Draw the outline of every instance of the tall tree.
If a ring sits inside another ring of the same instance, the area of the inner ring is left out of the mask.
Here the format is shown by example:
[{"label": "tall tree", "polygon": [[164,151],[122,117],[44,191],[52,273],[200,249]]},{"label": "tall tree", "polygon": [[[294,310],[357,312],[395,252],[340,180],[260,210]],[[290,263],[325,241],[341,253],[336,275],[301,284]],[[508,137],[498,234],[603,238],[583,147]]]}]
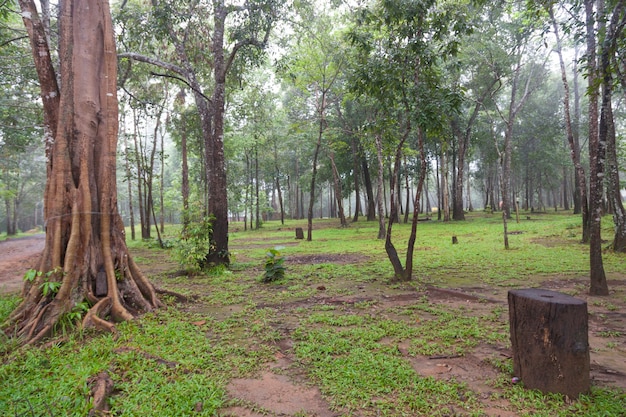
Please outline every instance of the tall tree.
[{"label": "tall tree", "polygon": [[105,317],[117,321],[131,319],[135,314],[152,309],[160,305],[153,287],[140,271],[130,255],[125,243],[123,224],[117,210],[115,171],[118,124],[117,77],[117,58],[110,12],[107,1],[68,0],[61,2],[59,48],[61,63],[60,77],[62,89],[58,88],[43,25],[32,0],[20,0],[23,20],[28,30],[40,83],[45,115],[44,122],[48,132],[48,178],[45,194],[46,244],[38,268],[41,273],[23,287],[24,300],[11,315],[4,327],[7,334],[19,337],[23,342],[34,343],[51,334],[59,319],[83,303],[92,305],[82,321],[84,325],[110,329],[114,326]]},{"label": "tall tree", "polygon": [[575,184],[576,188],[575,207],[578,206],[582,215],[583,242],[588,242],[589,236],[589,210],[585,172],[581,162],[580,148],[577,142],[570,107],[570,92],[566,69],[562,51],[562,42],[558,24],[554,14],[553,7],[549,6],[548,10],[554,33],[556,40],[556,45],[555,50],[558,56],[561,75],[564,91],[563,101],[564,107],[564,116],[567,140],[569,146],[571,159],[574,165],[576,178]]},{"label": "tall tree", "polygon": [[590,218],[590,295],[608,295],[608,287],[602,259],[601,226],[604,173],[603,161],[605,157],[606,143],[600,141],[599,132],[598,95],[598,80],[596,20],[597,15],[604,15],[604,9],[595,10],[595,0],[584,0],[585,11],[586,45],[586,55],[589,103],[588,108],[589,137],[590,179],[589,204]]},{"label": "tall tree", "polygon": [[[327,113],[331,103],[332,90],[339,76],[342,72],[345,61],[339,45],[335,24],[332,19],[331,5],[326,2],[316,5],[304,2],[301,7],[302,21],[299,25],[303,32],[303,36],[298,41],[298,46],[293,55],[284,61],[288,62],[283,71],[285,78],[289,80],[300,90],[309,94],[315,110],[316,142],[312,157],[312,170],[310,187],[309,204],[307,215],[307,241],[312,241],[313,217],[313,210],[315,202],[315,192],[318,170],[318,162],[324,142],[325,132],[328,126]],[[338,176],[334,162],[334,154],[331,147],[328,154],[333,172],[336,198],[341,199],[341,193],[336,193],[340,188],[338,184]],[[342,226],[348,225],[342,212]],[[314,8],[321,7],[322,13]]]},{"label": "tall tree", "polygon": [[[457,111],[460,101],[459,96],[442,85],[438,70],[441,59],[456,54],[458,44],[455,39],[467,30],[466,20],[467,4],[449,4],[439,5],[430,0],[421,1],[383,0],[355,13],[355,26],[349,37],[357,47],[359,56],[354,79],[355,91],[376,101],[384,117],[379,117],[373,128],[374,135],[385,134],[393,150],[393,172],[390,176],[390,211],[385,240],[385,248],[397,279],[412,280],[414,246],[416,238],[419,203],[426,174],[425,135],[430,131],[435,137],[443,132],[443,126],[449,124],[447,117]],[[413,207],[413,216],[410,236],[407,245],[406,261],[403,267],[392,239],[392,227],[398,213],[397,182],[407,140],[412,134],[417,138],[417,151],[420,157],[420,169]]]},{"label": "tall tree", "polygon": [[[160,75],[175,78],[187,85],[192,92],[201,122],[204,144],[204,161],[207,191],[206,212],[214,217],[212,224],[212,248],[207,255],[205,264],[228,264],[230,260],[228,248],[228,208],[226,168],[224,153],[224,114],[226,95],[227,77],[234,67],[240,70],[260,58],[259,50],[263,50],[267,44],[271,30],[278,16],[279,4],[273,0],[254,0],[241,4],[222,0],[200,1],[182,5],[166,0],[154,0],[149,18],[141,26],[147,34],[154,35],[172,45],[174,50],[152,50],[156,54],[165,54],[161,58],[136,52],[123,52],[120,56],[160,67],[169,73]],[[206,38],[210,39],[208,51],[205,47]],[[207,26],[206,21],[211,21],[211,26]],[[140,24],[141,20],[134,23]]]},{"label": "tall tree", "polygon": [[615,231],[612,246],[616,252],[626,252],[626,211],[623,204],[620,189],[619,170],[617,158],[617,147],[616,132],[613,109],[614,69],[619,67],[616,57],[616,52],[620,41],[624,36],[626,21],[626,1],[618,0],[607,17],[608,26],[606,28],[604,38],[601,43],[600,72],[602,76],[602,90],[601,111],[599,131],[599,140],[606,143],[606,156],[604,169],[607,179],[607,199],[612,213],[615,226]]}]

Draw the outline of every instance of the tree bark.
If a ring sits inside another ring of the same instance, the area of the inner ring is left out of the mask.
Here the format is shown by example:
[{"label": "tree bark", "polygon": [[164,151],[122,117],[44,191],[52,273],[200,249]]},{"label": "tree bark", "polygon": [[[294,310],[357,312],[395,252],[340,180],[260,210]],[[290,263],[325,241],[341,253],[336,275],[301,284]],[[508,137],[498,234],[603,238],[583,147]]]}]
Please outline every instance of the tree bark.
[{"label": "tree bark", "polygon": [[[588,76],[588,89],[589,103],[588,107],[589,129],[590,184],[589,202],[590,220],[590,295],[608,295],[609,291],[603,266],[601,240],[602,195],[604,175],[603,168],[603,160],[605,156],[605,143],[600,141],[598,127],[598,97],[596,51],[595,19],[594,10],[594,0],[585,0],[587,60]],[[603,13],[599,9],[597,13]]]},{"label": "tree bark", "polygon": [[374,196],[373,189],[369,167],[365,156],[361,156],[361,162],[364,179],[364,183],[367,199],[367,221],[372,221],[376,220],[376,212],[377,202]]},{"label": "tree bark", "polygon": [[441,161],[441,192],[442,200],[441,198],[442,205],[443,221],[446,222],[450,221],[450,215],[449,192],[449,184],[448,177],[449,173],[448,169],[448,165],[447,144],[442,144]]},{"label": "tree bark", "polygon": [[587,305],[585,301],[553,291],[538,289],[510,290],[508,296],[511,342],[512,346],[514,375],[520,378],[526,388],[540,390],[546,393],[560,393],[576,399],[580,394],[586,394],[590,390],[588,328]]},{"label": "tree bark", "polygon": [[577,214],[577,207],[582,215],[583,242],[588,242],[589,218],[589,208],[587,194],[586,176],[580,160],[580,149],[575,136],[575,131],[572,124],[570,108],[569,84],[567,79],[567,75],[562,53],[562,44],[556,20],[552,8],[549,11],[557,43],[556,47],[556,51],[558,55],[564,92],[564,99],[563,97],[565,123],[567,138],[570,150],[570,155],[575,168],[576,178],[575,184],[576,188],[576,197],[574,203],[574,213]]},{"label": "tree bark", "polygon": [[599,140],[606,143],[606,154],[605,169],[607,180],[607,194],[608,206],[613,216],[614,224],[614,235],[612,247],[615,252],[626,252],[626,211],[623,205],[620,190],[619,169],[617,157],[617,150],[615,126],[613,115],[612,104],[613,79],[611,65],[613,51],[617,44],[617,40],[622,34],[626,19],[623,13],[625,5],[624,1],[620,1],[613,10],[612,15],[605,39],[602,45],[601,64],[600,70],[603,75],[602,86],[602,102],[599,132],[600,136]]},{"label": "tree bark", "polygon": [[419,212],[419,204],[427,172],[426,154],[424,148],[424,134],[422,128],[417,128],[418,142],[418,148],[420,156],[420,174],[419,174],[417,187],[413,204],[413,216],[410,234],[407,245],[407,251],[405,264],[406,278],[408,280],[412,279],[413,265],[414,250],[417,233],[417,228]]},{"label": "tree bark", "polygon": [[359,180],[360,175],[359,162],[359,156],[357,140],[354,136],[351,139],[352,152],[353,158],[353,176],[355,195],[355,205],[354,214],[352,222],[357,222],[361,211],[360,191]]},{"label": "tree bark", "polygon": [[331,148],[329,151],[329,158],[331,163],[331,167],[333,176],[333,180],[335,199],[337,206],[338,215],[340,219],[340,223],[341,227],[348,227],[348,223],[346,219],[343,203],[342,191],[341,182],[338,171],[335,162],[334,156],[334,152]]},{"label": "tree bark", "polygon": [[[312,230],[313,226],[312,222],[313,216],[313,209],[315,201],[315,186],[317,171],[317,164],[319,156],[319,153],[321,146],[322,137],[325,126],[323,117],[320,117],[319,123],[318,136],[314,152],[312,170],[312,174],[311,183],[309,204],[307,218],[307,241],[312,241]],[[322,103],[325,99],[325,92],[322,92]],[[322,207],[320,207],[321,212]]]},{"label": "tree bark", "polygon": [[378,211],[378,218],[379,228],[378,232],[377,239],[385,239],[386,235],[385,220],[383,204],[384,167],[384,163],[382,151],[382,139],[380,134],[376,134],[375,139],[378,163],[378,170],[377,193],[376,203]]},{"label": "tree bark", "polygon": [[[24,300],[10,316],[5,330],[8,335],[20,338],[23,343],[35,343],[53,333],[55,325],[62,316],[71,311],[79,303],[88,301],[93,306],[83,320],[83,324],[111,330],[114,326],[99,315],[106,309],[106,316],[115,321],[132,319],[134,315],[161,306],[154,289],[133,261],[125,244],[123,224],[117,210],[115,171],[118,128],[117,75],[117,57],[108,1],[67,0],[61,3],[60,28],[61,83],[63,87],[57,109],[48,109],[44,112],[59,114],[57,131],[49,151],[48,181],[45,195],[46,207],[46,243],[38,268],[42,273],[34,282],[25,284],[23,292]],[[101,297],[95,295],[95,281],[101,270],[106,277],[106,294]],[[47,282],[57,282],[58,290],[43,294],[42,287]],[[46,78],[40,77],[41,88],[45,93],[51,91]],[[38,73],[46,73],[46,68],[41,69],[35,57]],[[31,19],[33,14],[23,14],[25,20]],[[57,105],[44,101],[44,106]],[[39,49],[33,49],[34,55],[38,55]]]},{"label": "tree bark", "polygon": [[136,239],[135,224],[134,210],[133,206],[132,189],[132,176],[130,167],[129,152],[129,146],[126,134],[124,134],[124,155],[125,167],[127,182],[127,188],[129,203],[129,217],[131,233],[131,238],[133,241]]},{"label": "tree bark", "polygon": [[183,230],[182,234],[185,235],[190,223],[189,202],[190,189],[189,184],[188,148],[187,143],[187,131],[186,114],[184,109],[181,114],[181,145],[182,167],[182,172],[181,174],[182,178],[181,191],[183,203]]}]

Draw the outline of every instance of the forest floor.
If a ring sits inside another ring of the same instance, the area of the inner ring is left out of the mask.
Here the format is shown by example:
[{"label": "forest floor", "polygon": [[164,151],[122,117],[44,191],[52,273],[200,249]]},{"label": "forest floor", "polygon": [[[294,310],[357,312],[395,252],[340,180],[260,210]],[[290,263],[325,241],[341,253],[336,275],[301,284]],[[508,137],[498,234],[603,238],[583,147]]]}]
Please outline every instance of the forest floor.
[{"label": "forest floor", "polygon": [[[351,285],[320,278],[319,283],[314,277],[307,282],[307,296],[274,302],[259,292],[256,286],[245,286],[237,301],[215,304],[200,296],[204,291],[199,281],[196,287],[189,280],[182,283],[174,272],[177,266],[170,261],[163,262],[163,254],[144,248],[135,248],[133,254],[145,273],[154,279],[156,285],[169,291],[191,295],[176,305],[183,311],[211,315],[221,320],[238,313],[253,301],[259,309],[272,309],[274,318],[270,325],[279,336],[274,339],[275,360],[267,363],[262,371],[249,378],[235,378],[227,385],[227,395],[236,402],[219,412],[221,416],[258,417],[269,415],[331,417],[345,415],[330,404],[295,356],[293,335],[299,320],[324,306],[346,315],[386,315],[420,301],[481,318],[500,310],[499,324],[505,327],[508,320],[507,288],[478,282],[474,285],[449,287],[430,285],[420,287],[399,285],[388,287],[375,280],[358,282],[351,291],[339,290],[338,286]],[[611,273],[609,283],[611,295],[607,297],[589,297],[582,289],[588,285],[588,278],[571,276],[537,278],[541,288],[572,294],[587,301],[589,313],[589,341],[591,348],[591,380],[593,386],[626,391],[626,273]],[[454,380],[466,384],[481,404],[482,415],[508,417],[521,415],[497,392],[503,389],[493,383],[501,373],[494,364],[511,358],[510,343],[481,343],[460,355],[453,350],[444,354],[422,355],[412,353],[410,340],[382,340],[381,343],[396,344],[399,352],[419,375],[447,381]],[[23,274],[35,265],[44,244],[44,235],[10,239],[0,242],[0,294],[18,292],[21,287]],[[366,260],[357,254],[340,255],[319,253],[315,255],[293,255],[288,258],[288,265],[342,265],[357,264]],[[252,240],[244,242],[238,240],[232,249],[239,253],[237,261],[245,264],[248,251],[268,244]],[[279,294],[293,291],[288,285],[276,285],[271,289]],[[296,245],[292,240],[284,240],[283,245]],[[260,267],[250,273],[259,275],[263,272]],[[360,416],[359,411],[352,409],[349,415]],[[448,415],[458,415],[452,405]]]}]

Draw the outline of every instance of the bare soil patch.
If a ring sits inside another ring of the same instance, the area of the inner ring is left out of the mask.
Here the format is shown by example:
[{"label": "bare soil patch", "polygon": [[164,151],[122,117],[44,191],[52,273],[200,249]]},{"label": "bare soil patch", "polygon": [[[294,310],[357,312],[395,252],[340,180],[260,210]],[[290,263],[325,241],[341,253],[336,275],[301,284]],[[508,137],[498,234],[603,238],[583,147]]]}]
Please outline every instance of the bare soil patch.
[{"label": "bare soil patch", "polygon": [[0,294],[5,293],[16,293],[21,290],[23,283],[22,279],[26,271],[36,267],[41,253],[45,245],[45,234],[37,234],[31,236],[16,238],[10,238],[0,242]]},{"label": "bare soil patch", "polygon": [[289,256],[287,259],[289,264],[298,265],[312,265],[324,263],[329,263],[341,265],[354,264],[362,262],[366,262],[369,258],[365,256],[356,254],[317,254],[313,255],[303,255]]}]

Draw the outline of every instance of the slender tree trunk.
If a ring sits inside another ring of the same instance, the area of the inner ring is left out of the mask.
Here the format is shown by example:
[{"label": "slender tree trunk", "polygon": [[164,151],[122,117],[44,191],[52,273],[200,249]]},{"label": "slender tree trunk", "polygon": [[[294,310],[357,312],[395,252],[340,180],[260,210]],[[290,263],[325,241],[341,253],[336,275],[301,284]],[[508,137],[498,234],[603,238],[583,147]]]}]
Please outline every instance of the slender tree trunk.
[{"label": "slender tree trunk", "polygon": [[[608,287],[603,266],[601,240],[602,193],[603,189],[603,160],[605,156],[605,144],[599,140],[598,123],[598,95],[596,82],[597,78],[596,47],[594,0],[585,0],[587,57],[589,102],[589,145],[590,167],[590,191],[589,195],[590,217],[590,295],[608,295]],[[598,10],[598,14],[603,14],[603,10]]]},{"label": "slender tree trunk", "polygon": [[[394,269],[396,279],[403,281],[410,280],[411,276],[407,275],[407,271],[402,265],[396,249],[392,242],[392,229],[393,223],[398,221],[398,206],[396,194],[397,189],[396,184],[398,177],[402,154],[402,148],[410,131],[410,125],[408,124],[403,136],[396,148],[393,171],[390,176],[390,211],[385,240],[385,248],[389,259]],[[377,148],[382,145],[377,144]]]},{"label": "slender tree trunk", "polygon": [[[457,138],[458,144],[456,167],[457,167],[456,176],[454,180],[452,218],[455,220],[465,220],[465,216],[463,206],[463,193],[465,170],[465,160],[469,143],[469,135],[471,131],[471,125],[466,132],[466,135],[461,135],[455,121],[452,121],[452,129]],[[480,106],[477,102],[476,107]]]},{"label": "slender tree trunk", "polygon": [[275,171],[276,181],[276,187],[278,195],[280,214],[281,224],[285,225],[284,224],[284,220],[285,214],[281,187],[280,178],[280,170],[278,162],[278,154],[277,145],[276,141],[273,142],[274,152]]},{"label": "slender tree trunk", "polygon": [[443,146],[441,156],[441,178],[442,184],[441,189],[442,197],[442,201],[443,221],[446,222],[450,221],[450,211],[449,196],[448,173],[448,168],[447,151],[444,149],[448,146]]},{"label": "slender tree trunk", "polygon": [[566,167],[563,167],[563,171],[562,173],[563,177],[562,184],[562,198],[563,208],[566,212],[570,210],[569,196],[570,190],[569,192],[568,179],[568,171]]},{"label": "slender tree trunk", "polygon": [[378,215],[378,219],[379,227],[377,239],[385,239],[386,235],[385,218],[384,214],[383,201],[383,190],[384,180],[383,176],[384,170],[384,163],[382,151],[382,139],[380,134],[376,134],[375,137],[378,165],[377,197],[376,201],[377,203]]},{"label": "slender tree trunk", "polygon": [[[315,186],[317,171],[317,166],[321,145],[322,137],[325,126],[325,121],[323,118],[323,112],[321,112],[322,117],[320,117],[318,133],[318,137],[314,152],[312,171],[309,206],[308,210],[307,237],[307,241],[312,241],[312,229],[313,211],[315,199]],[[325,100],[325,92],[322,92],[322,104]]]},{"label": "slender tree trunk", "polygon": [[129,217],[131,233],[131,239],[134,241],[136,238],[135,223],[133,202],[132,187],[132,178],[131,167],[128,152],[129,154],[129,146],[126,133],[124,136],[124,154],[125,166],[127,182],[127,187],[129,206]]},{"label": "slender tree trunk", "polygon": [[361,159],[362,164],[364,180],[365,189],[367,198],[367,221],[372,221],[376,220],[376,213],[377,201],[374,197],[373,186],[370,173],[369,167],[366,159],[363,155]]},{"label": "slender tree trunk", "polygon": [[468,162],[467,173],[468,171],[467,182],[467,210],[471,213],[474,209],[472,204],[471,183],[471,179],[469,175],[469,164]]},{"label": "slender tree trunk", "polygon": [[5,200],[6,220],[7,236],[11,236],[16,234],[16,232],[13,228],[13,223],[11,205],[11,198],[7,196],[6,195]]},{"label": "slender tree trunk", "polygon": [[251,194],[252,186],[251,171],[249,154],[248,149],[244,150],[246,167],[245,171],[246,175],[246,181],[244,201],[244,231],[247,231],[248,225],[248,212],[251,205]]},{"label": "slender tree trunk", "polygon": [[440,160],[439,156],[436,156],[435,159],[436,165],[435,169],[436,175],[436,180],[437,202],[437,217],[438,221],[440,221],[442,217],[442,193],[441,189],[440,168]]},{"label": "slender tree trunk", "polygon": [[406,203],[406,207],[404,215],[404,223],[407,224],[408,222],[409,212],[410,208],[409,207],[411,199],[410,198],[410,192],[409,173],[406,155],[404,159],[405,173],[405,181]]},{"label": "slender tree trunk", "polygon": [[341,227],[348,227],[348,223],[346,219],[343,205],[342,190],[341,183],[338,171],[335,162],[334,153],[331,149],[329,152],[329,158],[331,163],[331,167],[333,175],[334,191],[336,204],[337,204],[338,215],[340,219],[340,223]]},{"label": "slender tree trunk", "polygon": [[625,7],[624,2],[620,0],[612,12],[612,16],[605,40],[602,45],[601,70],[603,76],[602,89],[602,106],[600,122],[600,142],[606,142],[606,154],[605,169],[607,180],[607,195],[608,205],[613,216],[614,224],[614,235],[612,247],[615,252],[626,252],[626,211],[623,205],[620,190],[620,185],[615,126],[612,107],[612,90],[614,85],[611,66],[612,50],[617,46],[617,41],[623,32],[624,24],[623,12]]},{"label": "slender tree trunk", "polygon": [[165,135],[161,134],[160,149],[160,170],[159,189],[160,211],[160,231],[162,235],[164,232],[165,214],[164,201],[164,185],[165,171],[165,167],[164,160],[165,162],[164,141],[164,136]]},{"label": "slender tree trunk", "polygon": [[258,148],[258,144],[255,144],[254,152],[255,152],[254,158],[255,170],[255,178],[254,182],[255,186],[255,217],[256,223],[255,227],[257,230],[261,227],[260,206],[260,188],[259,167]]},{"label": "slender tree trunk", "polygon": [[133,117],[135,126],[133,135],[135,150],[135,162],[137,174],[137,190],[141,229],[141,239],[150,239],[150,220],[149,215],[146,217],[145,199],[145,195],[143,187],[144,179],[144,171],[142,161],[142,156],[143,152],[138,139],[139,134],[138,132],[139,118],[134,108],[133,111]]},{"label": "slender tree trunk", "polygon": [[[556,20],[553,13],[553,9],[551,7],[549,11],[557,43],[556,50],[559,57],[559,61],[562,81],[564,89],[564,111],[567,139],[570,149],[570,155],[575,168],[576,178],[575,185],[576,189],[574,205],[574,214],[582,213],[583,242],[588,242],[589,236],[589,208],[587,194],[586,176],[580,160],[580,149],[577,138],[577,131],[574,127],[571,119],[570,110],[569,84],[567,78],[567,74],[562,52],[562,44]],[[578,103],[578,97],[576,75],[575,77],[575,112],[576,124],[578,121],[577,113]]]},{"label": "slender tree trunk", "polygon": [[414,250],[417,233],[417,227],[419,211],[418,209],[419,203],[427,172],[426,154],[424,150],[424,134],[422,128],[417,128],[418,146],[420,157],[420,173],[418,179],[418,183],[414,203],[413,217],[412,221],[411,230],[407,245],[407,251],[405,264],[406,278],[408,280],[412,279],[413,266]]},{"label": "slender tree trunk", "polygon": [[181,138],[182,173],[182,191],[181,189],[183,204],[183,235],[185,235],[190,223],[189,202],[190,191],[189,182],[188,148],[187,143],[187,126],[186,113],[182,110],[181,117],[181,123],[182,127]]},{"label": "slender tree trunk", "polygon": [[351,142],[353,158],[353,175],[355,196],[355,200],[354,215],[352,221],[357,223],[361,209],[360,193],[359,180],[360,175],[359,162],[359,155],[357,141],[355,137],[352,137]]}]

